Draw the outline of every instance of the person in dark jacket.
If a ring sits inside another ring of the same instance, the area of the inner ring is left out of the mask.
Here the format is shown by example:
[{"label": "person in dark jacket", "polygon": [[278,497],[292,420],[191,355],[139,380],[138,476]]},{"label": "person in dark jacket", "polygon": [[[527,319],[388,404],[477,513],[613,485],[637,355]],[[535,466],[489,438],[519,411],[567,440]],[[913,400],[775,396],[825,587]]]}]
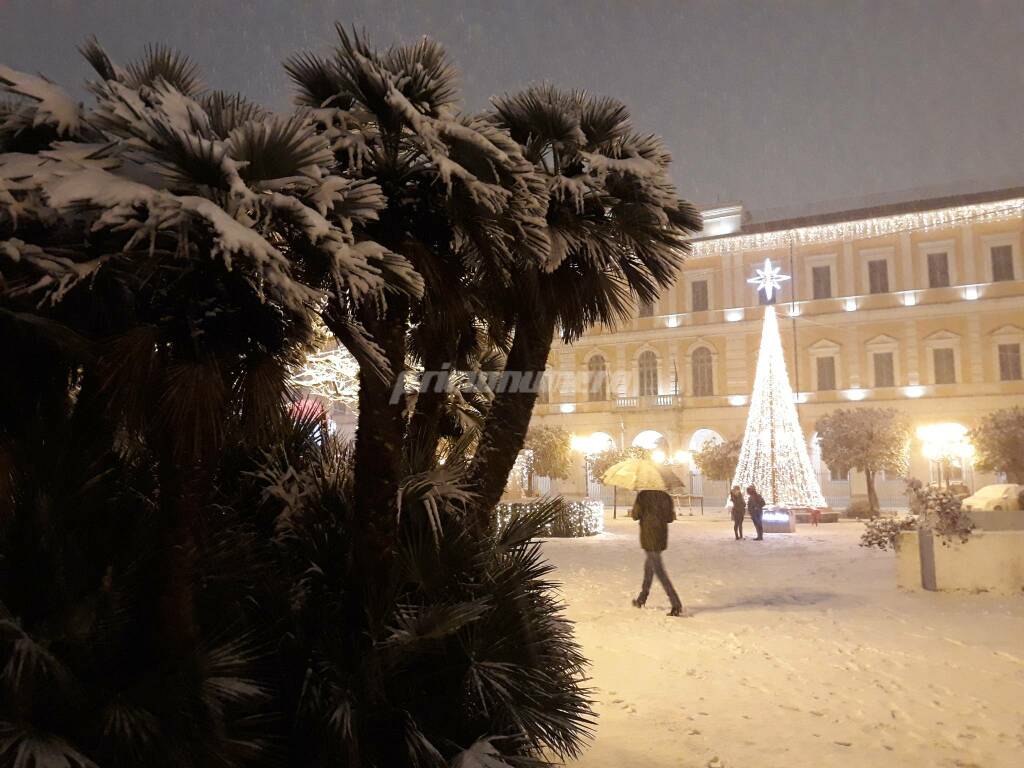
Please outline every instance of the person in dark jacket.
[{"label": "person in dark jacket", "polygon": [[763,531],[762,520],[763,510],[766,503],[763,497],[759,494],[754,485],[747,486],[747,494],[746,509],[751,518],[757,533],[755,540],[763,540]]},{"label": "person in dark jacket", "polygon": [[743,539],[743,522],[745,515],[745,501],[741,490],[738,485],[734,485],[730,491],[731,511],[731,515],[734,525],[734,535],[737,540]]},{"label": "person in dark jacket", "polygon": [[668,534],[668,524],[676,519],[671,497],[666,492],[658,490],[642,490],[638,494],[630,515],[632,519],[639,521],[640,544],[646,554],[642,587],[638,597],[632,601],[635,607],[642,608],[647,600],[654,576],[657,577],[669,598],[671,606],[670,616],[684,616],[684,608],[665,570],[661,553],[667,548]]}]

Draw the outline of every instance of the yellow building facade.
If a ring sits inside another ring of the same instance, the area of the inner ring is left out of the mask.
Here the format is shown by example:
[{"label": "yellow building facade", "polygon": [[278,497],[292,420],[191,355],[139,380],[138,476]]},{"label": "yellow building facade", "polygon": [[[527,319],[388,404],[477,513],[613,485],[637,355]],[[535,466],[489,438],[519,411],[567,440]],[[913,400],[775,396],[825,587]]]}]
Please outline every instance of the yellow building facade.
[{"label": "yellow building facade", "polygon": [[[797,395],[799,415],[827,498],[836,507],[859,495],[863,478],[838,476],[821,463],[814,446],[815,420],[839,408],[886,407],[906,412],[914,429],[951,422],[971,429],[986,412],[1024,403],[1022,360],[1024,353],[1024,187],[998,192],[924,200],[797,219],[744,225],[739,205],[705,211],[706,228],[673,287],[616,329],[597,327],[573,345],[556,344],[549,359],[546,388],[534,412],[534,425],[560,425],[576,435],[596,435],[608,445],[655,444],[682,464],[706,439],[742,437],[753,383],[764,308],[760,294],[747,282],[768,258],[789,276],[776,303],[791,384]],[[936,479],[936,469],[916,438],[911,450],[911,476],[927,481]],[[904,502],[902,479],[886,478],[879,493],[892,507]],[[725,485],[706,483],[694,475],[692,488],[717,506]],[[973,470],[967,459],[958,471],[971,488],[996,480]],[[568,494],[585,493],[582,468],[578,478],[555,488]],[[589,493],[601,493],[591,482]]]}]

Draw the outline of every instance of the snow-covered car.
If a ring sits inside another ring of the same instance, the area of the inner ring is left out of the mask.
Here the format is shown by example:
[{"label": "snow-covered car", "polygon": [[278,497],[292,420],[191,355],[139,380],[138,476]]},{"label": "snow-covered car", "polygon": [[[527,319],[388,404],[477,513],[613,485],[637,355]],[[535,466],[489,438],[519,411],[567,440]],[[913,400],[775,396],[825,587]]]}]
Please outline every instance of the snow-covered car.
[{"label": "snow-covered car", "polygon": [[1024,490],[1024,486],[1016,484],[997,484],[985,486],[962,501],[962,508],[967,511],[1009,511],[1021,509],[1020,498],[1021,494]]}]

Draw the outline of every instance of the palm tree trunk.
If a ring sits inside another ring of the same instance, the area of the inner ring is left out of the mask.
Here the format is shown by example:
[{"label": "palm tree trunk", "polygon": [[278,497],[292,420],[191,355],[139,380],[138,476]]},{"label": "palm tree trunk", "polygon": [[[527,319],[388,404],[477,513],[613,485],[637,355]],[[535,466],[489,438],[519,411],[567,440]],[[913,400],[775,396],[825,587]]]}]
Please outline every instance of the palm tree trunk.
[{"label": "palm tree trunk", "polygon": [[180,658],[195,648],[200,635],[194,600],[196,549],[201,507],[210,483],[209,473],[199,464],[192,467],[183,465],[172,457],[169,450],[165,450],[160,466],[161,511],[163,518],[160,557],[156,564],[157,596],[154,606],[156,612],[153,641],[154,647],[173,658]]},{"label": "palm tree trunk", "polygon": [[421,389],[417,395],[415,408],[410,420],[409,434],[417,439],[435,446],[438,442],[441,417],[448,394],[447,389],[447,381],[427,377],[434,373],[444,376],[442,370],[447,362],[449,369],[453,363],[455,344],[450,342],[441,351],[428,350],[424,361],[424,376],[423,383],[426,387]]},{"label": "palm tree trunk", "polygon": [[395,518],[397,493],[401,472],[405,433],[405,410],[404,376],[408,313],[407,302],[399,297],[391,297],[387,308],[381,318],[369,307],[362,314],[361,320],[373,339],[384,351],[393,374],[391,386],[384,385],[373,374],[361,369],[359,379],[358,418],[354,457],[354,491],[357,507],[361,514],[375,518],[374,523],[387,529]]},{"label": "palm tree trunk", "polygon": [[486,418],[476,453],[471,466],[470,483],[476,495],[473,524],[480,535],[490,529],[493,517],[493,510],[500,500],[510,472],[519,453],[523,446],[537,396],[537,382],[545,370],[554,334],[554,317],[544,317],[525,313],[518,324],[505,367],[505,382],[514,382],[520,375],[523,383],[534,383],[533,387],[502,387],[493,400]]}]

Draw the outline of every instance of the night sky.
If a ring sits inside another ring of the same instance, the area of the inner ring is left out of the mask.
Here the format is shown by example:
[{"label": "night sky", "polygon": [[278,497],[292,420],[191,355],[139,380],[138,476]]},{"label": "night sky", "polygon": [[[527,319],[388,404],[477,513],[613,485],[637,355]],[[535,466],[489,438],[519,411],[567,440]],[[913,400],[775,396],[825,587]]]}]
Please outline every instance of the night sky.
[{"label": "night sky", "polygon": [[293,51],[309,48],[323,50],[334,43],[334,20],[364,28],[378,46],[429,35],[444,43],[461,71],[467,108],[482,109],[491,95],[543,80],[617,97],[629,104],[638,128],[663,135],[675,158],[674,176],[683,194],[700,204],[740,200],[760,218],[920,196],[1024,184],[1024,1],[900,0],[785,2],[576,2],[428,0],[418,2],[222,0],[92,1],[0,0],[0,61],[77,87],[89,72],[74,48],[93,32],[118,61],[140,54],[146,42],[163,42],[184,50],[200,64],[208,86],[240,91],[274,108],[286,108],[291,95],[280,62]]}]

